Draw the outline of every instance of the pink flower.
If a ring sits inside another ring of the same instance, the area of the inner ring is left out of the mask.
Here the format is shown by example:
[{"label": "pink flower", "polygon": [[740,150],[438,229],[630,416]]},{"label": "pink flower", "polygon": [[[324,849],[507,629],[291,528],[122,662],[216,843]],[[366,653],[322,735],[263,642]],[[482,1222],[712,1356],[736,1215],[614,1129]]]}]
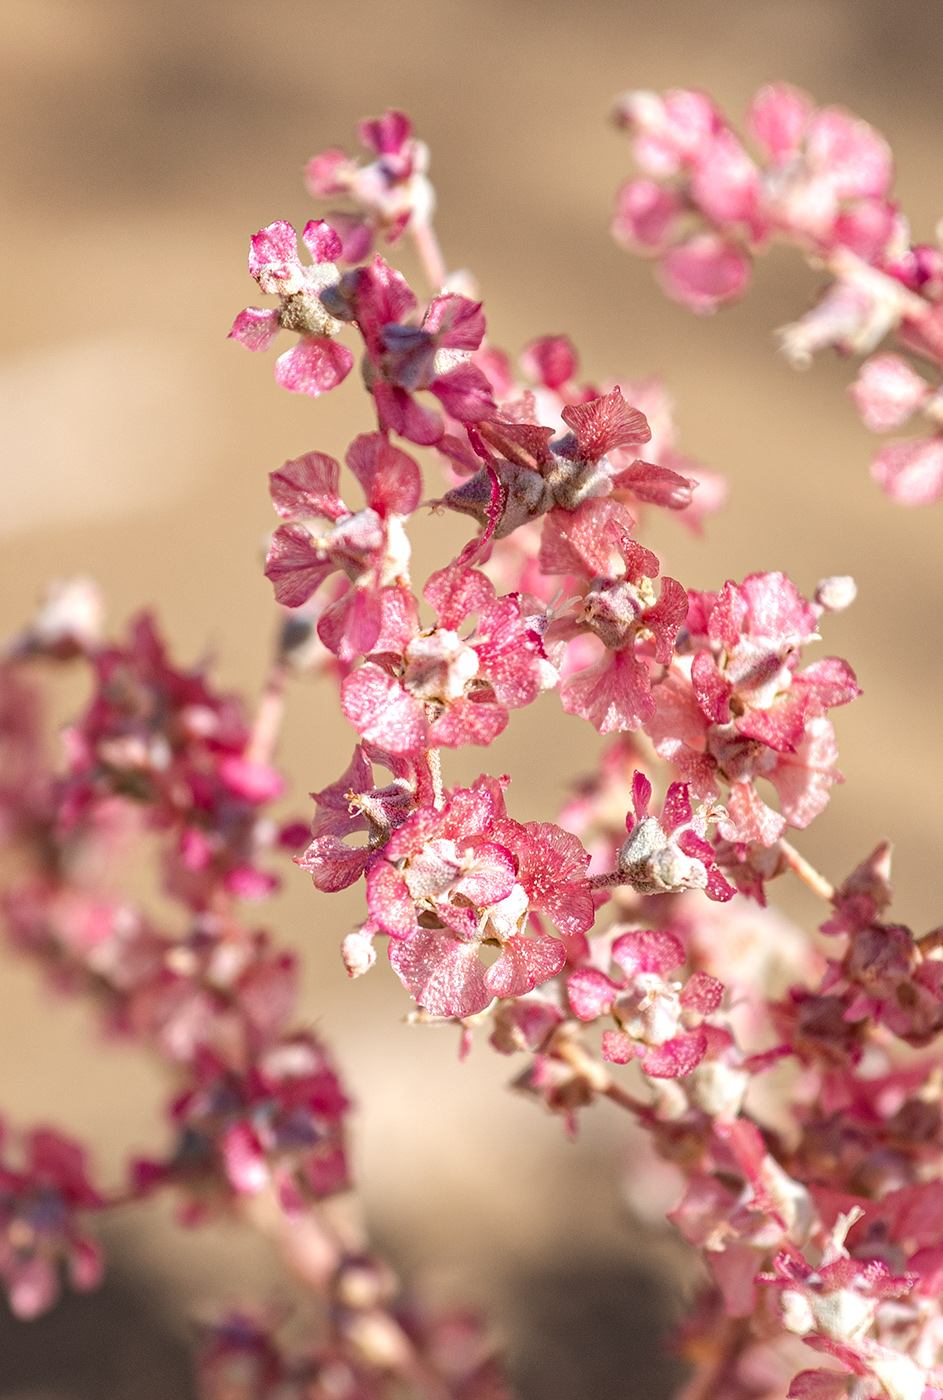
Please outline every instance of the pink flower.
[{"label": "pink flower", "polygon": [[358,165],[338,149],[330,149],[311,159],[306,168],[306,181],[311,194],[321,198],[347,195],[359,209],[356,215],[329,213],[327,219],[344,241],[343,261],[360,262],[369,254],[375,234],[382,233],[391,244],[409,227],[429,222],[434,208],[434,192],[426,176],[429,150],[412,136],[412,123],[404,113],[389,109],[382,117],[358,123],[359,140],[376,158],[365,165]]},{"label": "pink flower", "polygon": [[47,1311],[60,1295],[59,1265],[65,1263],[73,1287],[84,1292],[98,1286],[104,1269],[100,1245],[83,1229],[81,1214],[99,1209],[106,1203],[88,1180],[82,1147],[50,1129],[37,1129],[26,1135],[23,1167],[17,1170],[0,1163],[0,1277],[5,1285],[11,1310],[18,1318],[31,1319]]},{"label": "pink flower", "polygon": [[690,1073],[702,1060],[708,1043],[699,1020],[718,1009],[723,991],[721,983],[704,972],[694,972],[685,985],[668,981],[665,974],[686,960],[681,943],[665,931],[631,931],[620,934],[612,945],[612,957],[626,975],[618,982],[595,968],[581,968],[570,974],[567,985],[571,1006],[581,1020],[591,1020],[610,1012],[621,1029],[603,1034],[604,1058],[621,1064],[640,1057],[644,1072],[656,1078],[672,1078]]},{"label": "pink flower", "polygon": [[[318,636],[344,663],[375,650],[396,649],[415,627],[414,601],[409,590],[409,544],[402,522],[418,506],[422,482],[417,462],[390,442],[384,433],[359,434],[349,448],[344,459],[364,489],[367,507],[353,513],[338,495],[339,463],[327,455],[314,452],[287,463],[270,477],[270,489],[276,512],[289,522],[275,530],[264,570],[274,584],[276,599],[285,606],[299,607],[337,570],[346,575],[350,585],[322,611],[317,624]],[[301,522],[318,516],[332,523],[322,534],[315,534]]]},{"label": "pink flower", "polygon": [[275,377],[281,387],[316,397],[343,382],[353,365],[353,356],[346,347],[336,344],[333,338],[343,329],[343,323],[329,313],[321,299],[321,293],[338,282],[340,275],[333,259],[339,257],[342,245],[333,230],[324,222],[309,221],[301,236],[314,261],[305,267],[298,257],[296,235],[292,225],[278,220],[252,237],[249,258],[249,270],[263,292],[278,294],[280,303],[275,311],[249,307],[238,315],[228,335],[256,353],[268,349],[280,329],[298,332],[300,339],[294,348],[282,354],[276,362]]},{"label": "pink flower", "polygon": [[[641,634],[652,640],[655,660],[665,666],[672,660],[674,641],[687,613],[687,596],[682,586],[674,579],[664,578],[658,599],[651,584],[660,567],[657,558],[605,518],[599,526],[594,518],[607,503],[589,501],[582,511],[567,516],[562,512],[551,516],[545,528],[542,553],[545,568],[552,572],[572,572],[592,578],[578,614],[553,621],[547,633],[548,646],[590,635],[601,641],[606,649],[599,661],[567,677],[560,690],[564,710],[589,719],[601,733],[637,729],[655,713],[648,662],[635,650]],[[611,548],[613,544],[624,561],[621,573],[611,573]]]},{"label": "pink flower", "polygon": [[[682,657],[654,687],[655,713],[645,724],[660,754],[678,765],[699,797],[717,798],[719,777],[731,785],[727,805],[734,829],[724,834],[772,845],[787,824],[803,827],[826,805],[829,786],[839,779],[832,766],[836,755],[833,731],[824,716],[829,707],[850,702],[859,692],[853,673],[844,661],[831,657],[798,671],[801,644],[816,637],[815,626],[823,607],[806,602],[783,574],[751,574],[741,586],[728,582],[721,594],[691,593],[687,621],[689,661]],[[779,790],[780,814],[774,812],[759,799],[753,784],[762,775]]]},{"label": "pink flower", "polygon": [[717,866],[713,848],[705,839],[710,813],[693,814],[690,802],[690,784],[676,782],[669,785],[660,818],[649,815],[652,786],[644,775],[636,769],[633,782],[634,808],[626,817],[628,836],[617,858],[617,872],[638,893],[646,895],[680,891],[684,889],[703,889],[708,898],[723,902],[733,897],[735,890],[723,877]]},{"label": "pink flower", "polygon": [[[436,611],[437,627],[423,631],[414,621],[410,638],[397,652],[390,646],[385,656],[372,659],[345,679],[341,692],[344,714],[364,738],[395,754],[414,754],[431,744],[457,748],[468,743],[487,745],[506,727],[509,710],[530,704],[541,691],[556,684],[556,672],[547,660],[539,635],[528,626],[517,597],[496,597],[494,587],[482,573],[453,566],[432,575],[423,592]],[[464,637],[459,631],[472,615],[478,620]]]},{"label": "pink flower", "polygon": [[[542,933],[532,936],[525,931],[530,913],[545,913],[567,938],[580,937],[593,920],[593,902],[584,878],[588,858],[576,838],[548,824],[519,824],[504,817],[500,791],[492,784],[454,791],[442,811],[419,809],[398,829],[368,873],[368,901],[374,926],[391,935],[390,961],[405,986],[430,1015],[465,1017],[483,1010],[495,997],[514,998],[528,993],[558,972],[568,956],[564,942]],[[487,969],[479,959],[484,943],[497,944],[502,952]]]},{"label": "pink flower", "polygon": [[471,357],[480,344],[486,327],[480,304],[453,293],[434,297],[418,325],[410,320],[419,303],[403,276],[377,255],[372,264],[349,272],[325,299],[330,310],[343,319],[355,321],[363,337],[366,353],[363,366],[366,382],[374,398],[380,429],[393,431],[420,445],[433,445],[443,437],[444,426],[440,416],[413,396],[420,391],[431,391],[451,417],[463,423],[475,423],[489,417],[496,409],[487,378]]}]

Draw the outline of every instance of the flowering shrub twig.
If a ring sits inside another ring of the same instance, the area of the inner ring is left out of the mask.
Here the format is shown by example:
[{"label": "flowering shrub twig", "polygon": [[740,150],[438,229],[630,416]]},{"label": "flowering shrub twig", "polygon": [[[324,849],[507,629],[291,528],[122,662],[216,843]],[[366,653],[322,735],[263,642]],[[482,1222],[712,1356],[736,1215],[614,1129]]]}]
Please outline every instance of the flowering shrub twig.
[{"label": "flowering shrub twig", "polygon": [[[81,581],[59,590],[8,648],[0,674],[0,835],[16,862],[3,902],[10,940],[60,984],[93,1000],[110,1029],[146,1043],[172,1070],[174,1147],[164,1160],[133,1162],[123,1199],[174,1189],[186,1224],[233,1211],[271,1239],[295,1274],[329,1302],[327,1336],[304,1356],[285,1352],[264,1314],[229,1313],[206,1333],[199,1370],[205,1394],[223,1400],[236,1374],[254,1395],[498,1397],[503,1384],[471,1319],[410,1310],[347,1208],[346,1093],[325,1045],[293,1020],[295,959],[242,921],[241,904],[272,893],[281,849],[327,894],[364,880],[366,916],[340,950],[353,979],[386,955],[421,1021],[453,1021],[463,1055],[483,1030],[498,1053],[525,1057],[514,1083],[575,1131],[580,1114],[602,1096],[634,1116],[679,1184],[670,1220],[703,1261],[704,1290],[678,1342],[693,1364],[688,1397],[926,1400],[942,1391],[943,1090],[934,1045],[943,1028],[943,938],[890,923],[889,847],[885,842],[836,887],[785,839],[821,814],[840,778],[831,712],[859,696],[853,669],[838,657],[813,658],[823,620],[854,601],[853,581],[832,576],[807,599],[783,572],[755,573],[711,591],[686,590],[636,536],[646,512],[668,509],[695,531],[723,499],[723,482],[677,452],[668,396],[657,382],[582,384],[575,349],[563,334],[538,337],[514,364],[491,343],[469,274],[449,274],[434,233],[427,153],[401,112],[360,124],[366,164],[331,149],[308,163],[311,193],[346,205],[304,226],[305,263],[293,227],[279,220],[252,236],[248,270],[277,305],[241,311],[230,334],[251,351],[265,351],[282,329],[299,337],[275,362],[280,386],[318,398],[359,366],[374,416],[339,461],[315,449],[270,473],[276,525],[264,570],[286,615],[255,723],[202,672],[177,669],[147,615],[118,643],[101,638],[94,591]],[[867,352],[892,328],[911,346],[931,353],[943,271],[936,251],[914,246],[888,195],[890,156],[871,128],[782,86],[759,93],[749,123],[764,160],[758,167],[710,101],[698,93],[632,94],[619,107],[647,176],[622,190],[615,228],[621,242],[655,253],[669,294],[706,313],[744,290],[751,258],[775,233],[793,240],[835,278],[819,307],[784,336],[794,360],[826,344]],[[0,1176],[0,1272],[15,1312],[31,1317],[54,1301],[62,1260],[76,1288],[93,1286],[102,1266],[86,1220],[115,1202],[89,1183],[82,1149],[50,1130],[33,1130]],[[448,750],[489,744],[548,691],[606,738],[596,770],[578,783],[557,821],[517,821],[506,774],[449,786]],[[312,825],[270,815],[286,784],[273,763],[290,674],[305,666],[333,681],[356,740],[348,767],[316,795]],[[408,526],[430,491],[415,449],[433,450],[446,481],[431,505],[467,517],[468,543],[414,589]],[[873,426],[890,427],[933,398],[898,357],[867,362],[854,393]],[[88,667],[92,698],[66,731],[62,761],[48,761],[34,692],[38,679],[71,662]],[[173,928],[118,891],[114,868],[132,843],[151,851],[179,915]],[[793,872],[826,906],[819,939],[794,932],[765,905],[768,885]],[[430,285],[424,300],[374,246],[411,237]],[[921,465],[878,472],[898,500],[930,495],[926,446]],[[769,1113],[771,1071],[782,1102]]]}]

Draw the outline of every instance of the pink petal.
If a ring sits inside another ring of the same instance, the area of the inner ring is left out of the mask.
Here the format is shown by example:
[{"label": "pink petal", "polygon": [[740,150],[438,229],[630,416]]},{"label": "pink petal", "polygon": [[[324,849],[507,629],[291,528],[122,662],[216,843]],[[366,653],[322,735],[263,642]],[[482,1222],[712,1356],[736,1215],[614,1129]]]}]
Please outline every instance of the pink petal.
[{"label": "pink petal", "polygon": [[623,1032],[604,1031],[602,1038],[602,1052],[604,1060],[618,1064],[625,1064],[638,1057],[644,1052],[642,1047]]},{"label": "pink petal", "polygon": [[404,113],[395,109],[389,109],[379,118],[362,120],[357,126],[358,138],[363,145],[379,155],[398,155],[411,135],[412,125],[410,118]]},{"label": "pink petal", "polygon": [[280,329],[278,311],[249,307],[240,312],[235,319],[228,335],[241,343],[252,352],[266,351],[273,342]]},{"label": "pink petal", "polygon": [[539,937],[513,936],[504,943],[501,955],[485,974],[485,982],[492,995],[505,998],[523,996],[556,974],[566,961],[566,949],[559,940],[547,936]]},{"label": "pink petal", "polygon": [[[727,802],[727,810],[738,832],[739,839],[744,841],[755,840],[768,847],[773,845],[783,833],[786,823],[785,819],[770,808],[760,799],[751,783],[738,782],[732,784]],[[799,778],[795,786],[805,788],[805,778]]]},{"label": "pink petal", "polygon": [[353,365],[353,356],[350,350],[327,337],[309,337],[305,336],[291,349],[280,356],[275,365],[276,383],[287,390],[315,397],[336,387],[345,379]]},{"label": "pink petal", "polygon": [[662,977],[685,961],[684,947],[675,936],[664,931],[654,930],[629,931],[615,939],[612,949],[612,958],[630,978],[639,973],[654,973]]},{"label": "pink petal", "polygon": [[[834,731],[829,721],[822,716],[808,720],[805,736],[794,755],[782,754],[773,769],[766,775],[778,792],[781,814],[789,824],[800,829],[806,827],[827,805],[831,786],[843,780],[834,765],[838,755]],[[768,846],[772,841],[763,841]]]},{"label": "pink petal", "polygon": [[277,220],[251,237],[248,264],[249,273],[257,280],[262,291],[269,293],[278,293],[280,281],[300,268],[295,229],[289,222]]},{"label": "pink petal", "polygon": [[673,510],[685,510],[690,506],[698,483],[693,477],[684,476],[673,470],[664,466],[636,459],[630,466],[619,471],[613,477],[613,487],[628,490],[640,501]]},{"label": "pink petal", "polygon": [[567,991],[571,1007],[578,1018],[585,1021],[591,1021],[609,1011],[615,998],[622,988],[599,970],[592,968],[582,968],[571,973],[567,979]]},{"label": "pink petal", "polygon": [[297,607],[306,601],[335,569],[334,563],[323,554],[308,531],[300,524],[291,523],[280,526],[274,533],[266,560],[264,575],[273,582],[277,602],[287,607]]},{"label": "pink petal", "polygon": [[626,403],[620,389],[616,388],[611,393],[583,404],[565,407],[560,414],[563,420],[576,436],[581,459],[585,461],[597,461],[612,449],[629,444],[635,445],[651,440],[651,430],[644,414]]},{"label": "pink petal", "polygon": [[533,822],[522,824],[506,819],[497,823],[491,832],[492,838],[512,851],[518,862],[518,881],[527,892],[532,909],[546,914],[562,933],[572,935],[583,933],[593,924],[595,913],[592,896],[585,882],[590,857],[576,836],[553,824]]},{"label": "pink petal", "polygon": [[784,83],[764,85],[754,96],[747,117],[748,128],[756,141],[775,163],[783,164],[798,152],[808,117],[812,109],[812,102],[805,93]]},{"label": "pink petal", "polygon": [[611,229],[615,241],[627,249],[656,249],[662,247],[669,235],[669,230],[683,207],[680,197],[656,181],[642,178],[626,182],[619,191]]},{"label": "pink petal", "polygon": [[544,336],[533,341],[523,349],[520,359],[521,369],[533,380],[555,391],[574,379],[578,369],[578,362],[575,348],[567,336]]},{"label": "pink petal", "polygon": [[886,353],[873,356],[864,362],[854,383],[849,390],[864,423],[872,432],[887,432],[902,426],[930,392],[930,386],[901,355]]},{"label": "pink petal", "polygon": [[633,802],[635,822],[640,822],[647,816],[652,795],[652,786],[646,775],[639,770],[635,770],[633,776]]},{"label": "pink petal", "polygon": [[439,442],[443,434],[443,422],[437,413],[422,406],[405,390],[391,385],[378,378],[372,387],[380,428],[397,433],[420,446],[432,446]]},{"label": "pink petal", "polygon": [[380,593],[371,586],[362,587],[354,585],[348,588],[341,597],[326,607],[318,620],[317,633],[324,645],[344,662],[349,663],[376,650],[382,624],[382,606]]},{"label": "pink petal", "polygon": [[702,1061],[706,1048],[706,1037],[702,1028],[685,1033],[671,1039],[660,1046],[649,1049],[642,1060],[642,1068],[645,1073],[654,1078],[674,1078],[689,1074]]},{"label": "pink petal", "polygon": [[432,744],[457,749],[466,745],[487,746],[505,729],[508,721],[508,711],[492,699],[484,698],[480,700],[469,697],[463,697],[449,703],[442,714],[429,728],[429,739]]},{"label": "pink petal", "polygon": [[334,229],[326,221],[308,221],[301,235],[314,263],[334,262],[341,256],[342,250],[341,241]]},{"label": "pink petal", "polygon": [[478,908],[485,908],[501,901],[511,893],[515,883],[515,863],[510,853],[503,847],[492,842],[484,842],[474,848],[473,864],[454,885],[455,893],[462,895]]},{"label": "pink petal", "polygon": [[555,506],[549,513],[544,524],[539,557],[540,571],[549,574],[574,574],[588,578],[610,574],[612,552],[619,535],[629,533],[634,527],[635,522],[625,507],[609,498],[593,498],[580,505],[576,511],[567,511]]},{"label": "pink petal", "polygon": [[669,785],[662,809],[661,824],[666,833],[670,835],[679,827],[690,822],[692,818],[692,810],[689,797],[690,785],[682,782],[674,782]]},{"label": "pink petal", "polygon": [[643,618],[644,625],[654,636],[656,661],[663,665],[670,665],[677,636],[685,621],[688,605],[686,590],[678,581],[666,576],[662,581],[659,598],[656,603],[645,611]]},{"label": "pink petal", "polygon": [[702,231],[668,252],[661,263],[661,280],[667,294],[699,315],[713,314],[720,305],[735,299],[745,291],[750,277],[749,258],[734,245],[726,242],[717,234]]},{"label": "pink petal", "polygon": [[248,1123],[240,1122],[225,1130],[222,1136],[221,1147],[227,1177],[236,1192],[246,1195],[254,1195],[263,1190],[269,1182],[269,1171],[264,1151],[256,1133]]},{"label": "pink petal", "polygon": [[439,627],[456,631],[471,613],[477,612],[491,602],[495,596],[494,586],[484,574],[477,570],[457,567],[453,565],[431,574],[423,590],[423,597],[435,610]]},{"label": "pink petal", "polygon": [[270,474],[270,493],[276,512],[284,519],[301,519],[313,516],[320,516],[335,521],[350,513],[338,494],[339,464],[335,459],[325,454],[312,451],[297,459],[286,461],[280,469]]},{"label": "pink petal", "polygon": [[31,1320],[46,1312],[56,1300],[60,1291],[56,1268],[48,1259],[38,1255],[34,1255],[15,1267],[8,1288],[9,1305],[14,1315],[22,1320]]},{"label": "pink petal", "polygon": [[615,731],[634,731],[653,716],[655,710],[648,667],[635,654],[630,645],[616,652],[607,651],[598,662],[566,680],[561,687],[561,700],[565,711],[588,719],[602,735]]},{"label": "pink petal", "polygon": [[880,197],[888,193],[893,174],[892,154],[884,138],[865,122],[838,108],[823,108],[810,118],[807,131],[806,146],[809,160],[824,172],[838,198]]},{"label": "pink petal", "polygon": [[430,387],[450,416],[462,422],[475,423],[490,417],[496,410],[490,384],[483,372],[472,361],[457,365],[445,374],[437,375]]},{"label": "pink petal", "polygon": [[422,493],[422,479],[419,467],[415,460],[402,450],[392,445],[382,433],[360,434],[351,444],[345,456],[346,463],[363,487],[368,505],[382,516],[389,514],[409,515],[416,509]]},{"label": "pink petal", "polygon": [[69,1276],[73,1287],[82,1292],[89,1291],[98,1286],[104,1274],[105,1260],[104,1252],[95,1240],[87,1236],[81,1236],[74,1241],[68,1260]]},{"label": "pink petal", "polygon": [[423,329],[435,336],[437,345],[450,349],[473,351],[478,349],[485,334],[486,324],[481,304],[461,295],[447,294],[433,299],[423,320]]},{"label": "pink petal", "polygon": [[315,887],[323,892],[333,893],[346,888],[362,877],[370,853],[369,846],[350,846],[333,835],[327,834],[313,840],[302,856],[295,858],[295,863],[311,875]]},{"label": "pink petal", "polygon": [[695,1012],[704,1016],[712,1014],[719,1007],[723,994],[723,984],[716,978],[702,971],[695,971],[689,979],[680,996],[680,1001],[685,1010]]},{"label": "pink petal", "polygon": [[851,702],[861,694],[852,668],[840,658],[826,657],[814,663],[794,676],[793,687],[808,692],[818,707],[825,709]]},{"label": "pink petal", "polygon": [[427,726],[421,705],[378,666],[368,663],[344,679],[341,694],[341,704],[345,716],[364,738],[396,754],[417,752],[426,746]]},{"label": "pink petal", "polygon": [[390,962],[403,984],[411,991],[417,1002],[431,1014],[439,1016],[469,1016],[483,1010],[494,997],[485,982],[484,969],[479,960],[477,945],[467,943],[441,931],[421,929],[406,941],[391,943],[389,949]]},{"label": "pink petal", "polygon": [[408,939],[418,928],[415,904],[408,890],[402,874],[385,860],[380,859],[367,873],[367,900],[371,918],[381,930],[395,939]]},{"label": "pink petal", "polygon": [[273,800],[284,792],[286,784],[281,774],[269,764],[247,759],[237,754],[230,754],[221,759],[218,770],[221,780],[230,791],[254,804],[259,804]]},{"label": "pink petal", "polygon": [[729,129],[718,132],[692,174],[690,189],[694,202],[710,221],[721,225],[750,222],[755,218],[760,187],[759,171],[735,135]]},{"label": "pink petal", "polygon": [[888,446],[876,455],[871,464],[871,476],[892,500],[901,505],[924,505],[936,501],[943,493],[943,437],[935,435]]}]

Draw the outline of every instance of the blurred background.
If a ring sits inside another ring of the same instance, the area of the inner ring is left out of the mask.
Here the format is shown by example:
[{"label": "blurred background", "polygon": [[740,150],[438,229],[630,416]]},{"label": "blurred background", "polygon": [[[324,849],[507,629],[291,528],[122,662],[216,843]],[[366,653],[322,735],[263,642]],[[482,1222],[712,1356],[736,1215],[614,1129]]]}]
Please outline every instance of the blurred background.
[{"label": "blurred background", "polygon": [[[178,658],[213,657],[219,681],[254,693],[261,682],[275,613],[260,559],[271,524],[266,472],[313,447],[341,456],[350,436],[370,425],[355,379],[317,403],[276,389],[271,356],[254,358],[225,338],[235,312],[258,297],[244,266],[249,234],[277,217],[301,224],[316,213],[301,184],[305,159],[330,144],[356,150],[356,119],[399,105],[431,147],[439,232],[449,266],[471,268],[481,285],[492,341],[514,353],[535,334],[567,332],[579,347],[586,377],[663,375],[677,401],[681,448],[730,480],[730,503],[696,542],[672,522],[653,522],[646,539],[687,587],[712,587],[756,569],[786,569],[807,594],[824,574],[854,573],[861,592],[851,612],[825,621],[825,651],[850,659],[866,693],[836,724],[846,785],[798,846],[838,879],[884,834],[896,841],[897,915],[921,929],[937,923],[943,781],[938,698],[942,677],[939,507],[908,513],[887,503],[868,479],[869,438],[844,393],[854,368],[830,358],[799,376],[774,354],[772,330],[804,310],[817,282],[794,254],[778,250],[758,266],[754,289],[741,306],[705,322],[663,299],[646,263],[619,252],[607,235],[614,191],[630,169],[627,144],[607,123],[613,97],[627,87],[703,86],[737,119],[757,85],[783,78],[854,110],[887,134],[898,160],[898,192],[918,238],[929,238],[943,209],[943,20],[938,0],[730,0],[726,3],[530,0],[0,0],[0,228],[0,633],[20,626],[50,578],[91,572],[106,592],[113,627],[143,605],[155,606]],[[628,1129],[607,1104],[588,1114],[578,1143],[504,1086],[514,1067],[482,1045],[460,1066],[453,1032],[404,1026],[408,998],[382,963],[364,982],[348,983],[336,947],[360,911],[360,893],[318,897],[299,873],[261,917],[306,957],[304,1015],[331,1038],[359,1106],[355,1153],[373,1229],[411,1281],[435,1298],[472,1300],[488,1312],[526,1400],[668,1394],[676,1374],[660,1344],[679,1297],[678,1251],[662,1233],[631,1216],[620,1186]],[[209,1300],[285,1294],[265,1249],[232,1226],[183,1235],[161,1207],[129,1210],[108,1226],[113,1265],[104,1288],[31,1325],[0,1318],[1,1400],[177,1400],[187,1396],[188,1317]],[[128,1153],[160,1148],[166,1081],[143,1055],[98,1039],[87,1013],[38,987],[30,968],[5,961],[0,982],[0,1112],[16,1122],[52,1121],[96,1143],[96,1169],[115,1182]],[[517,715],[487,758],[451,762],[448,780],[510,770],[512,812],[520,819],[550,818],[597,748],[594,734],[550,698]],[[328,685],[296,683],[281,753],[299,801],[342,771],[353,741]],[[468,534],[461,522],[432,520],[419,529],[417,576]],[[793,892],[789,912],[811,921],[818,912]]]}]

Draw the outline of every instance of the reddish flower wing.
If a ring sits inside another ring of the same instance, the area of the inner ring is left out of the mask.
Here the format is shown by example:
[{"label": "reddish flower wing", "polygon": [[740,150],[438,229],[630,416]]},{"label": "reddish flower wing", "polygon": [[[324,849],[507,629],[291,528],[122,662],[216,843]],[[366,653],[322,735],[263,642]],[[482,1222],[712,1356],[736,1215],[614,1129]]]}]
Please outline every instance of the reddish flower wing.
[{"label": "reddish flower wing", "polygon": [[607,651],[599,661],[566,679],[561,686],[561,699],[565,712],[586,717],[603,735],[615,731],[634,731],[654,716],[655,710],[648,667],[636,656],[633,647],[627,647],[615,652]]},{"label": "reddish flower wing", "polygon": [[575,348],[567,336],[543,336],[526,346],[519,359],[524,372],[537,382],[552,390],[556,390],[574,379],[578,369],[578,362]]},{"label": "reddish flower wing", "polygon": [[566,949],[559,940],[548,936],[530,937],[515,935],[505,941],[500,957],[485,973],[485,982],[492,995],[505,998],[523,996],[559,972],[566,959]]},{"label": "reddish flower wing", "polygon": [[706,1036],[703,1029],[699,1028],[694,1031],[683,1033],[646,1052],[640,1065],[645,1073],[654,1078],[676,1078],[690,1073],[703,1059],[706,1048]]},{"label": "reddish flower wing", "polygon": [[335,262],[342,254],[342,243],[334,229],[326,221],[308,221],[302,233],[302,239],[310,254],[314,263]]},{"label": "reddish flower wing", "polygon": [[385,860],[379,859],[367,872],[367,900],[371,918],[382,931],[399,940],[406,939],[416,932],[418,928],[415,905],[401,873]]},{"label": "reddish flower wing", "polygon": [[305,337],[299,339],[296,345],[281,355],[275,363],[275,379],[278,384],[287,390],[316,397],[337,387],[348,375],[353,365],[353,355],[347,347],[327,337]]},{"label": "reddish flower wing", "polygon": [[489,1005],[494,996],[485,982],[485,971],[479,959],[477,944],[466,942],[445,931],[421,929],[403,942],[391,942],[389,949],[390,962],[400,979],[419,1004],[432,1015],[461,1017],[475,1014]]},{"label": "reddish flower wing", "polygon": [[539,557],[540,571],[549,574],[572,574],[589,578],[610,574],[613,549],[619,534],[628,534],[634,527],[635,522],[625,507],[610,498],[594,498],[585,502],[575,511],[569,512],[555,506],[548,514],[544,524]]},{"label": "reddish flower wing", "polygon": [[492,837],[513,852],[518,862],[518,881],[527,893],[532,909],[546,914],[564,934],[581,934],[591,927],[595,916],[592,895],[585,880],[590,857],[576,836],[550,823],[519,823],[506,819],[496,824]]},{"label": "reddish flower wing", "polygon": [[647,442],[652,436],[645,414],[625,403],[621,389],[617,388],[610,393],[585,404],[565,407],[560,414],[563,420],[576,436],[581,460],[597,461],[616,447]]},{"label": "reddish flower wing", "polygon": [[287,520],[296,520],[318,515],[334,521],[350,513],[338,493],[340,464],[328,455],[312,451],[297,459],[286,461],[280,469],[269,474],[270,494],[277,514]]},{"label": "reddish flower wing", "polygon": [[570,974],[567,980],[567,991],[571,1007],[578,1018],[585,1021],[591,1021],[611,1010],[614,999],[622,987],[596,968],[580,968]]},{"label": "reddish flower wing", "polygon": [[395,754],[414,753],[426,747],[427,725],[421,704],[380,668],[370,662],[344,679],[341,694],[341,706],[346,717],[363,738]]},{"label": "reddish flower wing", "polygon": [[684,950],[680,942],[674,935],[658,930],[629,931],[617,938],[612,948],[612,958],[630,978],[639,973],[654,973],[662,977],[685,961]]},{"label": "reddish flower wing", "polygon": [[495,590],[490,580],[480,571],[451,565],[430,575],[423,591],[423,597],[435,610],[439,627],[454,631],[458,629],[470,614],[479,611],[495,599]]},{"label": "reddish flower wing", "polygon": [[409,515],[416,509],[422,493],[422,479],[418,463],[404,451],[392,445],[382,433],[360,434],[353,440],[345,456],[345,462],[363,487],[368,506],[384,517],[389,514]]},{"label": "reddish flower wing", "polygon": [[229,338],[234,338],[252,352],[263,352],[269,348],[278,334],[280,327],[278,311],[274,309],[265,309],[250,307],[240,312],[235,319],[228,334]]},{"label": "reddish flower wing", "polygon": [[289,523],[279,527],[274,533],[266,560],[265,575],[273,582],[276,600],[286,607],[297,607],[306,601],[337,566],[319,549],[309,532],[301,524]]}]

